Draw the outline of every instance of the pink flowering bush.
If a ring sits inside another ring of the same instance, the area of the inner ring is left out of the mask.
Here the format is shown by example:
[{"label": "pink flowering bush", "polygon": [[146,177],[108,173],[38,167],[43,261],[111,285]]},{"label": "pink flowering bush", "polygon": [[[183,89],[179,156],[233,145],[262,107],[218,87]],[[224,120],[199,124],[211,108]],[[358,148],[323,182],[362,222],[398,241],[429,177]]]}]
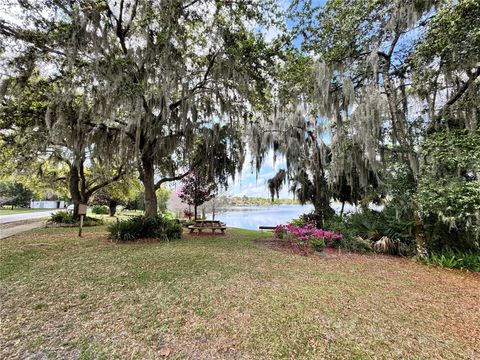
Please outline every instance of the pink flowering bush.
[{"label": "pink flowering bush", "polygon": [[336,239],[340,239],[344,235],[331,231],[327,231],[316,228],[314,224],[309,223],[302,226],[297,226],[289,224],[287,225],[278,225],[274,230],[274,238],[289,243],[294,248],[303,252],[305,252],[313,248],[314,250],[321,251],[328,244],[332,242]]}]

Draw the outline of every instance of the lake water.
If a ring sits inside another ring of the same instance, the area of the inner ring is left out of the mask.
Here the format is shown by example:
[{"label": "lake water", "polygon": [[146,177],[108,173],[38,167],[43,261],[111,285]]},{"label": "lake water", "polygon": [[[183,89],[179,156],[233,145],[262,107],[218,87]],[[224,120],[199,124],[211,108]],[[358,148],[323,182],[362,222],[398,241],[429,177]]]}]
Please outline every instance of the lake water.
[{"label": "lake water", "polygon": [[[224,222],[230,227],[235,227],[247,229],[253,229],[258,230],[258,226],[275,226],[281,224],[285,224],[301,215],[302,214],[311,212],[313,210],[313,206],[309,205],[274,205],[270,206],[239,206],[231,208],[226,211],[216,214],[215,218]],[[336,204],[336,203],[331,205],[335,211],[339,212],[342,204]],[[349,205],[345,204],[345,212],[355,211],[355,208]],[[207,218],[211,218],[211,214],[207,214]]]},{"label": "lake water", "polygon": [[216,214],[216,219],[223,221],[230,227],[235,227],[247,229],[253,229],[258,230],[258,227],[262,225],[267,226],[274,226],[279,224],[283,224],[297,217],[302,214],[307,213],[312,211],[313,207],[309,205],[302,206],[300,205],[274,205],[270,206],[239,206],[231,208],[226,211]]},{"label": "lake water", "polygon": [[[258,230],[258,226],[275,226],[281,224],[285,224],[305,213],[310,213],[313,209],[312,205],[274,205],[270,206],[238,206],[230,208],[225,211],[216,214],[215,218],[224,222],[230,227],[234,227]],[[344,212],[345,214],[357,211],[359,208],[345,203]],[[338,214],[341,208],[341,203],[332,203],[331,206]],[[384,207],[370,204],[371,210],[381,211]],[[208,219],[212,218],[211,214],[207,214]]]}]

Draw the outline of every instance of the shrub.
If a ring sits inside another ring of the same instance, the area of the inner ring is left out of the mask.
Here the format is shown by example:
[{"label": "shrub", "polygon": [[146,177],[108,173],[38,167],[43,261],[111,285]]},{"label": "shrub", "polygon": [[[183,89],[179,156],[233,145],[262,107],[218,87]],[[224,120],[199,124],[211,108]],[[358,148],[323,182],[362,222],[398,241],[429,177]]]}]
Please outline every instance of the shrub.
[{"label": "shrub", "polygon": [[178,221],[174,220],[167,220],[165,224],[165,230],[167,238],[168,239],[180,239],[183,233],[183,228],[181,224]]},{"label": "shrub", "polygon": [[345,249],[349,251],[356,252],[364,253],[365,252],[372,252],[373,250],[372,245],[370,241],[357,236],[358,237],[348,237],[350,238],[345,237],[341,239],[340,240],[337,246],[337,247]]},{"label": "shrub", "polygon": [[178,222],[177,216],[175,212],[168,210],[166,210],[162,212],[162,216],[167,219],[172,220],[176,220]]},{"label": "shrub", "polygon": [[346,224],[353,232],[355,236],[359,236],[364,239],[368,239],[372,241],[377,241],[383,236],[380,228],[380,224],[385,220],[380,217],[382,217],[381,213],[373,210],[367,210],[365,211],[353,213],[346,218]]},{"label": "shrub", "polygon": [[301,214],[298,218],[291,220],[289,224],[294,226],[301,227],[305,226],[308,223],[306,219],[304,213],[302,216]]},{"label": "shrub", "polygon": [[118,221],[108,226],[108,230],[110,238],[119,241],[134,241],[138,233],[136,226],[132,223],[130,219],[125,221]]},{"label": "shrub", "polygon": [[[426,160],[422,162],[421,177],[414,198],[425,224],[435,228],[439,222],[448,226],[448,232],[443,234],[441,239],[447,246],[458,247],[457,239],[461,241],[465,238],[471,238],[476,235],[480,234],[480,217],[478,211],[480,207],[480,179],[477,172],[480,167],[480,131],[460,130],[449,129],[442,131],[437,131],[427,137],[422,145],[422,151]],[[456,237],[450,234],[450,229],[455,229]]]},{"label": "shrub", "polygon": [[277,225],[274,230],[273,234],[274,238],[279,239],[283,239],[285,238],[287,233],[286,229],[284,225]]},{"label": "shrub", "polygon": [[402,218],[397,219],[393,210],[387,206],[383,212],[379,212],[371,210],[355,213],[343,218],[339,216],[335,216],[326,221],[324,228],[344,234],[343,238],[333,242],[332,246],[344,248],[351,251],[372,251],[372,243],[377,244],[377,248],[381,251],[381,243],[376,243],[384,237],[391,239],[396,250],[391,252],[389,247],[387,252],[392,253],[406,255],[410,255],[415,252],[415,241],[411,231],[412,225],[410,221]]},{"label": "shrub", "polygon": [[143,238],[156,238],[164,240],[168,240],[177,239],[181,237],[183,230],[181,225],[176,221],[167,219],[160,216],[153,218],[146,218],[143,216],[137,216],[123,221],[119,221],[110,225],[108,229],[111,239],[122,241],[132,241]]},{"label": "shrub", "polygon": [[322,238],[315,238],[309,241],[312,248],[316,251],[320,252],[323,251],[326,246],[325,240]]},{"label": "shrub", "polygon": [[395,241],[391,239],[384,235],[381,239],[375,242],[373,247],[377,252],[389,254],[393,255],[398,254],[398,242]]},{"label": "shrub", "polygon": [[[308,213],[301,215],[301,218],[303,222],[300,226],[303,226],[309,224],[315,224],[318,226],[324,227],[323,218],[323,216],[314,212],[310,212],[312,213]],[[329,218],[335,215],[332,209],[332,213],[328,212],[324,214],[327,218]]]},{"label": "shrub", "polygon": [[426,258],[421,261],[425,264],[430,264],[438,266],[447,268],[464,269],[480,272],[480,253],[471,251],[465,251],[463,252],[450,249],[440,252],[433,252]]},{"label": "shrub", "polygon": [[109,210],[107,206],[99,205],[93,205],[91,209],[92,213],[97,214],[109,214]]},{"label": "shrub", "polygon": [[[70,225],[74,226],[79,224],[79,220],[74,218],[73,212],[63,211],[59,211],[52,214],[50,218],[50,222],[62,225]],[[85,217],[83,222],[83,226],[96,226],[104,224],[101,219],[97,219],[89,217]]]},{"label": "shrub", "polygon": [[74,224],[76,221],[72,212],[64,211],[57,211],[59,212],[52,213],[50,217],[50,221],[54,223],[61,224]]},{"label": "shrub", "polygon": [[343,236],[340,238],[334,239],[330,241],[329,245],[336,248],[341,248],[349,251],[360,252],[372,252],[372,247],[370,241],[365,239],[358,235],[358,231],[353,227],[349,225],[339,216],[334,216],[325,222],[325,227],[332,231],[336,233],[341,233]]}]

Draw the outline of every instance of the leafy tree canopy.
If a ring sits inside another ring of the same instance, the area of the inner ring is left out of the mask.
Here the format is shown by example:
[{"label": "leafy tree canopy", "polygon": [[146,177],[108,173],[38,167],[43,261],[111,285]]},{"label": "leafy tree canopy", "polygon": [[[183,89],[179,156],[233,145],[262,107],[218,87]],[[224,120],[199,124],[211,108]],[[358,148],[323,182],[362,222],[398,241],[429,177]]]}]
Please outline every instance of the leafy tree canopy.
[{"label": "leafy tree canopy", "polygon": [[0,206],[9,205],[13,208],[16,207],[30,207],[30,201],[33,197],[33,192],[22,184],[17,182],[0,181]]}]

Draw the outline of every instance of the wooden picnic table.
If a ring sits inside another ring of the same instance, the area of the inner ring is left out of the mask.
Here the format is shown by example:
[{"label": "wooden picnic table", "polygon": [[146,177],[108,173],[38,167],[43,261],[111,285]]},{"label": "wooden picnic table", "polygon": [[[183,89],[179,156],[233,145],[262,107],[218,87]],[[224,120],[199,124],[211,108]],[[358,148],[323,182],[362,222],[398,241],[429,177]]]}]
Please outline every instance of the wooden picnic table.
[{"label": "wooden picnic table", "polygon": [[213,234],[214,232],[215,234],[215,230],[219,230],[223,233],[224,233],[226,229],[226,225],[222,222],[219,220],[195,220],[195,224],[187,227],[190,231],[190,233],[194,233],[195,229],[196,231],[197,229],[200,234],[202,230],[211,229]]}]

